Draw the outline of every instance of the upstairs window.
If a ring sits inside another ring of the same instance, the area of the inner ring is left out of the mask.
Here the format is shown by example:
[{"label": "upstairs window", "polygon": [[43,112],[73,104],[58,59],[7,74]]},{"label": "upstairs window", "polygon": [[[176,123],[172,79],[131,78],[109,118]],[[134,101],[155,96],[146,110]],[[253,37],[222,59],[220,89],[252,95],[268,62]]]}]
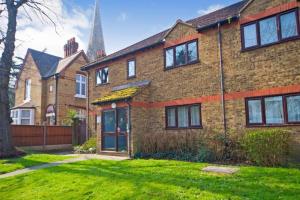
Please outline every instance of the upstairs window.
[{"label": "upstairs window", "polygon": [[174,128],[175,129],[180,128],[178,129],[193,128],[201,128],[201,108],[200,104],[194,104],[194,105],[174,106],[170,107],[166,107],[166,127],[170,129]]},{"label": "upstairs window", "polygon": [[30,97],[31,91],[31,80],[30,79],[26,79],[25,82],[25,89],[24,100],[27,101],[31,99],[31,95]]},{"label": "upstairs window", "polygon": [[243,49],[250,49],[277,43],[291,39],[299,37],[300,33],[299,32],[299,26],[298,9],[278,14],[274,16],[268,17],[242,26],[242,43]]},{"label": "upstairs window", "polygon": [[86,76],[80,74],[76,74],[76,93],[75,97],[84,98],[86,98]]},{"label": "upstairs window", "polygon": [[96,84],[98,85],[107,84],[109,81],[109,72],[108,67],[106,67],[104,68],[98,69],[96,73]]},{"label": "upstairs window", "polygon": [[129,60],[127,64],[127,76],[128,78],[132,78],[136,77],[136,61],[134,60]]},{"label": "upstairs window", "polygon": [[262,97],[250,98],[246,100],[247,116],[247,125],[282,125],[287,124],[300,123],[300,94],[296,94],[294,95],[287,95],[267,97]]},{"label": "upstairs window", "polygon": [[177,46],[169,48],[165,50],[165,68],[168,69],[172,68],[189,64],[192,64],[198,61],[198,43],[197,41],[193,41],[187,43],[181,44]]}]

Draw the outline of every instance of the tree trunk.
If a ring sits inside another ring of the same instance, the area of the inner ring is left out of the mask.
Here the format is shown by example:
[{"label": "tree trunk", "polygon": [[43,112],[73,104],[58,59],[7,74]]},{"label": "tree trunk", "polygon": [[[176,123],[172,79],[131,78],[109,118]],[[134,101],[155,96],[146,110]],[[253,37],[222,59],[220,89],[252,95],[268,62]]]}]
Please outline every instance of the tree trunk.
[{"label": "tree trunk", "polygon": [[15,149],[12,144],[12,141],[10,125],[11,122],[9,106],[9,95],[8,97],[9,79],[10,71],[13,64],[12,60],[15,48],[15,40],[17,21],[17,9],[14,4],[14,1],[9,1],[7,0],[6,3],[8,14],[8,23],[5,42],[4,43],[4,50],[1,57],[0,66],[0,157],[9,156],[15,154]]}]

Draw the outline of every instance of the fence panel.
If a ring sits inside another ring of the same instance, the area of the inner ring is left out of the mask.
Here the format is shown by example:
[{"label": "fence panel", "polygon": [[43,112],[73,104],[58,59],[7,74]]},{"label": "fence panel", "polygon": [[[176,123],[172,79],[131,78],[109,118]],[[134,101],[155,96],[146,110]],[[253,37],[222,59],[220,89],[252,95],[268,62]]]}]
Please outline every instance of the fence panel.
[{"label": "fence panel", "polygon": [[19,125],[13,125],[11,126],[12,134],[12,139],[15,146],[36,146],[51,145],[72,144],[72,127],[64,126],[41,126]]}]

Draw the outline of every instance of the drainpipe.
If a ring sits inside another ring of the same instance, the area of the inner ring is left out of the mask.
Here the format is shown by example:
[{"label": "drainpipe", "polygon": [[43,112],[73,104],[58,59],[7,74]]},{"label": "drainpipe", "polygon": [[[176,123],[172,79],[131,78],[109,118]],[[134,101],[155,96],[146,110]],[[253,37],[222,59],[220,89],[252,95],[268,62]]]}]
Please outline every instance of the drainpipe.
[{"label": "drainpipe", "polygon": [[55,74],[55,125],[57,125],[57,113],[58,103],[57,105],[58,99],[58,86],[59,74]]},{"label": "drainpipe", "polygon": [[132,158],[131,142],[131,107],[132,109],[131,105],[127,99],[126,102],[128,106],[128,131],[127,129],[128,133],[128,152],[129,158]]},{"label": "drainpipe", "polygon": [[224,155],[226,159],[227,157],[227,150],[228,145],[227,140],[227,131],[226,116],[225,99],[225,95],[224,78],[224,69],[223,56],[222,41],[221,24],[222,23],[218,23],[218,41],[219,53],[220,61],[219,59],[220,71],[220,80],[221,92],[221,96],[223,118],[223,122],[224,136],[225,153]]},{"label": "drainpipe", "polygon": [[88,70],[87,72],[86,91],[86,97],[87,95],[86,104],[86,114],[87,112],[86,119],[86,142],[89,138],[89,118],[90,120],[89,113],[89,76],[90,74]]}]

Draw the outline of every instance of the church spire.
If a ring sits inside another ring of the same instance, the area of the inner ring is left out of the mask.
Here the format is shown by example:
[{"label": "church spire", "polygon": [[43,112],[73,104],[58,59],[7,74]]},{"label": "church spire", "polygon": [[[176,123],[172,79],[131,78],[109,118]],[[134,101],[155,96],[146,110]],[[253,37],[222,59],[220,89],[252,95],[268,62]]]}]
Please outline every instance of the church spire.
[{"label": "church spire", "polygon": [[100,5],[99,0],[95,0],[95,6],[93,22],[91,29],[89,42],[87,51],[87,55],[90,61],[95,61],[97,58],[105,55],[105,50],[103,33],[101,21],[100,12]]}]

